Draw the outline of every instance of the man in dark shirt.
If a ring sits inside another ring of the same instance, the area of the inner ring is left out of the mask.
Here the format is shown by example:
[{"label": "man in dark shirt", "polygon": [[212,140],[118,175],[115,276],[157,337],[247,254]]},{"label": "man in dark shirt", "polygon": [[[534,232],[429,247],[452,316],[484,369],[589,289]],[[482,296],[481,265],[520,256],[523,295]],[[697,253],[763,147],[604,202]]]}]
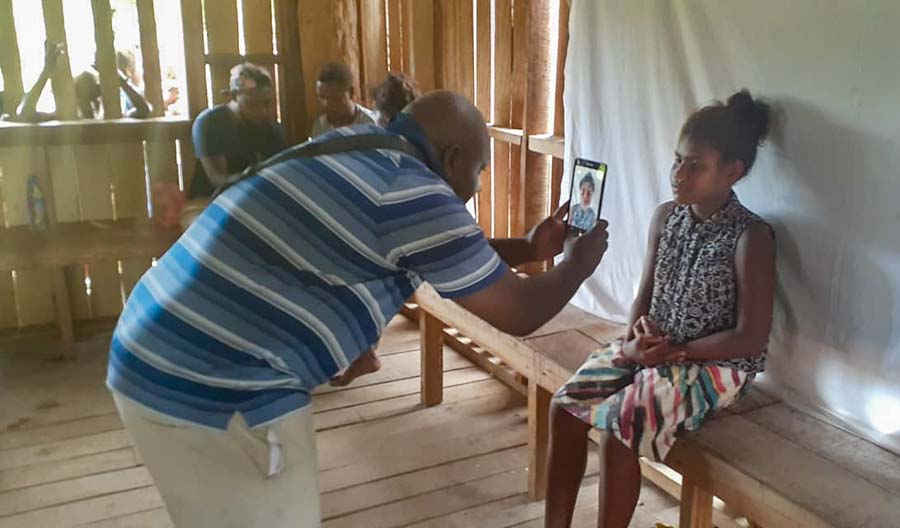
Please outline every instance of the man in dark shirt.
[{"label": "man in dark shirt", "polygon": [[227,103],[203,111],[194,122],[192,132],[194,147],[198,161],[188,197],[192,199],[211,196],[215,189],[224,183],[229,176],[242,171],[251,164],[274,155],[286,146],[282,128],[274,119],[271,108],[274,96],[271,76],[265,68],[251,63],[243,63],[232,68],[229,88],[231,100]]}]

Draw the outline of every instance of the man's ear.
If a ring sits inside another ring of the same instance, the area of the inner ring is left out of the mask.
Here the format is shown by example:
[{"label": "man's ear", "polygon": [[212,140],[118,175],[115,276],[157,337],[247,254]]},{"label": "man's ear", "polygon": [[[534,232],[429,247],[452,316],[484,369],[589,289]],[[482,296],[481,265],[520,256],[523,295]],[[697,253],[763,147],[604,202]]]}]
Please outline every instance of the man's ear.
[{"label": "man's ear", "polygon": [[446,170],[450,170],[458,164],[460,160],[462,149],[461,145],[457,143],[447,146],[442,153],[442,164]]}]

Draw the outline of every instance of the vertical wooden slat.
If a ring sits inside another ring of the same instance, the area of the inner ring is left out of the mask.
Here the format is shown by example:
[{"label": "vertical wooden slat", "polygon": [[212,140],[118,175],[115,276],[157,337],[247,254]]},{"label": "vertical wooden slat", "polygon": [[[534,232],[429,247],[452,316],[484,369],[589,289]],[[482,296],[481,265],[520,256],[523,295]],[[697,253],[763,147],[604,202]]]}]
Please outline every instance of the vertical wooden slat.
[{"label": "vertical wooden slat", "polygon": [[207,86],[205,69],[202,9],[201,0],[181,0],[181,9],[183,29],[187,94],[189,114],[193,120],[203,109],[207,108]]},{"label": "vertical wooden slat", "polygon": [[282,125],[284,128],[288,144],[294,144],[306,139],[309,130],[305,128],[307,121],[306,94],[308,90],[303,80],[310,78],[304,76],[304,69],[301,63],[301,55],[299,33],[299,19],[298,8],[296,0],[275,0],[275,9],[277,50],[281,67],[279,79],[282,96],[280,100]]},{"label": "vertical wooden slat", "polygon": [[302,72],[310,88],[305,92],[306,107],[308,111],[305,122],[300,127],[307,135],[311,129],[314,119],[320,112],[314,89],[316,73],[321,66],[328,62],[343,62],[349,69],[358,83],[359,55],[357,20],[357,0],[332,0],[328,2],[317,0],[298,0],[298,17]]},{"label": "vertical wooden slat", "polygon": [[[493,122],[499,126],[509,126],[511,122],[512,42],[512,0],[496,0],[495,6],[494,85],[494,111]],[[492,174],[493,178],[494,236],[502,238],[509,236],[509,185],[511,170],[511,149],[509,144],[495,141]]]},{"label": "vertical wooden slat", "polygon": [[713,495],[699,486],[689,477],[685,477],[682,482],[681,491],[680,521],[679,524],[682,528],[712,528],[713,524]]},{"label": "vertical wooden slat", "polygon": [[137,7],[143,68],[144,88],[145,97],[151,106],[151,116],[163,116],[165,112],[163,101],[161,76],[154,4],[154,0],[137,0]]},{"label": "vertical wooden slat", "polygon": [[373,104],[369,96],[369,91],[380,83],[386,75],[388,69],[387,64],[387,53],[385,5],[384,0],[359,0],[359,33],[361,57],[360,80],[362,98],[371,108]]},{"label": "vertical wooden slat", "polygon": [[[79,200],[78,181],[75,171],[77,164],[75,157],[75,148],[69,145],[47,146],[47,163],[52,183],[56,221],[61,222],[78,222],[81,217]],[[84,265],[80,264],[66,267],[64,272],[71,308],[72,317],[76,320],[85,320],[91,318],[90,300],[86,293],[84,279]]]},{"label": "vertical wooden slat", "polygon": [[459,26],[458,41],[458,52],[456,56],[459,62],[460,90],[470,101],[475,102],[475,86],[474,23],[474,9],[473,0],[456,0],[458,4],[458,22]]},{"label": "vertical wooden slat", "polygon": [[[238,17],[236,0],[205,1],[205,16],[208,50],[210,55],[223,54],[237,55],[239,51],[238,26]],[[229,83],[230,68],[235,65],[230,63],[213,62],[210,66],[213,98],[213,104],[221,104],[228,101],[228,96],[222,91],[227,91]]]},{"label": "vertical wooden slat", "polygon": [[400,0],[387,0],[388,61],[390,66],[390,70],[398,72],[406,71],[403,62],[403,49],[402,12]]},{"label": "vertical wooden slat", "polygon": [[[552,129],[551,116],[551,89],[555,72],[552,68],[552,55],[556,53],[555,49],[551,50],[551,32],[558,28],[550,28],[551,12],[551,0],[530,0],[530,13],[529,20],[535,22],[526,24],[528,48],[527,59],[527,101],[525,107],[526,112],[524,128],[526,136],[548,133]],[[522,202],[524,206],[524,229],[528,229],[545,218],[549,212],[549,196],[550,184],[549,177],[550,161],[546,155],[528,151],[526,159],[525,176]]]},{"label": "vertical wooden slat", "polygon": [[413,33],[412,26],[414,17],[412,5],[415,0],[400,0],[400,17],[401,15],[400,27],[402,43],[401,55],[404,72],[411,75],[413,48],[412,37]]},{"label": "vertical wooden slat", "polygon": [[473,0],[446,0],[440,4],[440,16],[437,23],[440,27],[440,39],[436,39],[437,54],[441,59],[441,67],[437,75],[441,78],[441,88],[459,92],[470,100],[474,100],[474,41]]},{"label": "vertical wooden slat", "polygon": [[114,44],[114,36],[112,26],[112,11],[108,0],[91,0],[94,21],[97,65],[100,74],[101,94],[105,119],[122,118],[122,111],[120,99],[120,88]]},{"label": "vertical wooden slat", "polygon": [[[10,270],[0,271],[0,308],[0,329],[4,330],[17,327],[18,323],[17,311],[15,304],[15,292],[12,278],[12,274]],[[0,164],[0,231],[5,230],[6,220],[5,212],[2,206],[5,199],[4,193],[3,176],[3,166]]]},{"label": "vertical wooden slat", "polygon": [[410,50],[408,72],[416,79],[422,92],[426,93],[435,89],[436,85],[435,54],[435,9],[434,0],[409,0],[408,45]]},{"label": "vertical wooden slat", "polygon": [[[78,182],[78,198],[82,221],[91,220],[108,220],[114,218],[114,210],[111,197],[112,177],[119,168],[110,164],[111,151],[122,145],[80,145],[75,148],[75,171]],[[92,317],[109,317],[118,315],[121,309],[121,286],[117,261],[90,263],[89,270],[91,285],[90,305]]]},{"label": "vertical wooden slat", "polygon": [[17,36],[12,8],[12,0],[0,0],[0,68],[4,81],[4,98],[5,112],[13,114],[24,93],[21,71]]},{"label": "vertical wooden slat", "polygon": [[[48,217],[52,218],[52,192],[47,174],[46,161],[41,147],[0,147],[0,169],[3,175],[3,195],[6,207],[6,221],[11,226],[28,225],[30,221],[27,194],[28,181],[32,175],[37,176],[43,190]],[[45,270],[29,269],[16,271],[15,292],[21,322],[23,326],[39,325],[55,321],[55,308],[53,302],[52,276]]]},{"label": "vertical wooden slat", "polygon": [[[76,106],[74,86],[68,54],[64,54],[58,58],[56,67],[51,79],[56,108],[56,116],[60,119],[74,119],[76,115]],[[47,40],[57,43],[66,43],[67,41],[62,4],[62,0],[43,0],[42,4]],[[118,105],[118,92],[116,99]]]},{"label": "vertical wooden slat", "polygon": [[273,50],[273,37],[271,0],[242,0],[242,14],[245,49],[247,54],[271,54]]},{"label": "vertical wooden slat", "polygon": [[63,359],[71,360],[75,358],[74,343],[73,318],[70,302],[70,297],[64,268],[57,268],[50,271],[52,278],[52,284],[54,305],[56,312],[56,321],[59,329],[61,341],[61,355]]},{"label": "vertical wooden slat", "polygon": [[[510,124],[513,128],[524,129],[527,86],[528,60],[529,46],[527,29],[530,12],[530,2],[526,0],[514,0],[513,7],[513,65]],[[525,231],[525,206],[524,171],[526,167],[525,160],[527,152],[527,137],[523,136],[522,146],[512,146],[510,160],[510,236],[515,237],[523,236]]]},{"label": "vertical wooden slat", "polygon": [[[475,93],[475,102],[487,122],[492,120],[491,104],[491,38],[491,0],[476,0],[475,22],[476,26],[476,42],[475,47],[477,51],[475,69],[476,88]],[[478,196],[477,201],[478,223],[489,238],[493,234],[492,215],[492,176],[490,163],[481,176],[481,191]]]},{"label": "vertical wooden slat", "polygon": [[[116,218],[130,218],[147,219],[147,188],[146,184],[144,148],[141,143],[108,145],[109,166],[112,171],[112,181],[115,197],[114,206]],[[150,266],[150,258],[132,258],[121,261],[121,296],[123,300],[128,296],[137,280]]]},{"label": "vertical wooden slat", "polygon": [[[555,93],[553,134],[560,137],[564,136],[565,122],[564,99],[565,80],[564,76],[568,45],[568,32],[570,5],[568,1],[560,1],[559,6],[560,11],[559,18],[556,74],[555,81]],[[564,160],[554,157],[551,168],[551,199],[550,203],[552,211],[561,202],[561,185],[564,168]]]}]

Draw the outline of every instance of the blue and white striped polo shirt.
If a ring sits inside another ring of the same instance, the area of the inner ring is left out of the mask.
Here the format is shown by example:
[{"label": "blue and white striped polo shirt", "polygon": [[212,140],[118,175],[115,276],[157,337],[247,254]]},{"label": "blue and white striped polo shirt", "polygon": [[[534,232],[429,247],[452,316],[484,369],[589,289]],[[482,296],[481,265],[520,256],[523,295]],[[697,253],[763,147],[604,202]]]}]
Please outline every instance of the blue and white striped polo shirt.
[{"label": "blue and white striped polo shirt", "polygon": [[[111,344],[107,384],[113,390],[160,414],[223,430],[238,411],[252,428],[309,404],[311,391],[343,369],[370,347],[420,282],[427,281],[446,298],[469,295],[497,281],[507,270],[451,187],[434,171],[438,166],[395,151],[369,150],[290,160],[265,169],[222,193],[134,288],[116,327]],[[435,160],[434,151],[412,118],[404,115],[386,130],[371,125],[342,129],[318,138],[320,142],[336,134],[398,134],[424,152],[424,159]]]}]

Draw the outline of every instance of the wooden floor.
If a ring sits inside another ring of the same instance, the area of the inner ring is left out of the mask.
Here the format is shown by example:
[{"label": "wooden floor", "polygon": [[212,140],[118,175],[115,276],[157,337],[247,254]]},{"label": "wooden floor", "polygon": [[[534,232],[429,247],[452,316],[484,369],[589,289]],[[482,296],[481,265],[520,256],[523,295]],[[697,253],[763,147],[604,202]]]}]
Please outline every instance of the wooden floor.
[{"label": "wooden floor", "polygon": [[[529,502],[526,496],[526,402],[517,394],[449,349],[445,350],[445,402],[430,409],[419,405],[419,360],[417,328],[403,317],[393,320],[379,350],[384,369],[341,390],[326,388],[314,397],[323,509],[326,528],[407,526],[452,527],[542,527],[543,504]],[[0,528],[105,527],[172,527],[154,483],[132,448],[105,387],[105,349],[110,335],[106,332],[78,344],[79,360],[67,364],[53,359],[58,345],[50,338],[0,343]],[[677,503],[670,497],[646,482],[632,527],[651,527],[657,520],[677,525]],[[593,453],[576,512],[575,526],[595,526],[597,490],[596,457]]]}]

